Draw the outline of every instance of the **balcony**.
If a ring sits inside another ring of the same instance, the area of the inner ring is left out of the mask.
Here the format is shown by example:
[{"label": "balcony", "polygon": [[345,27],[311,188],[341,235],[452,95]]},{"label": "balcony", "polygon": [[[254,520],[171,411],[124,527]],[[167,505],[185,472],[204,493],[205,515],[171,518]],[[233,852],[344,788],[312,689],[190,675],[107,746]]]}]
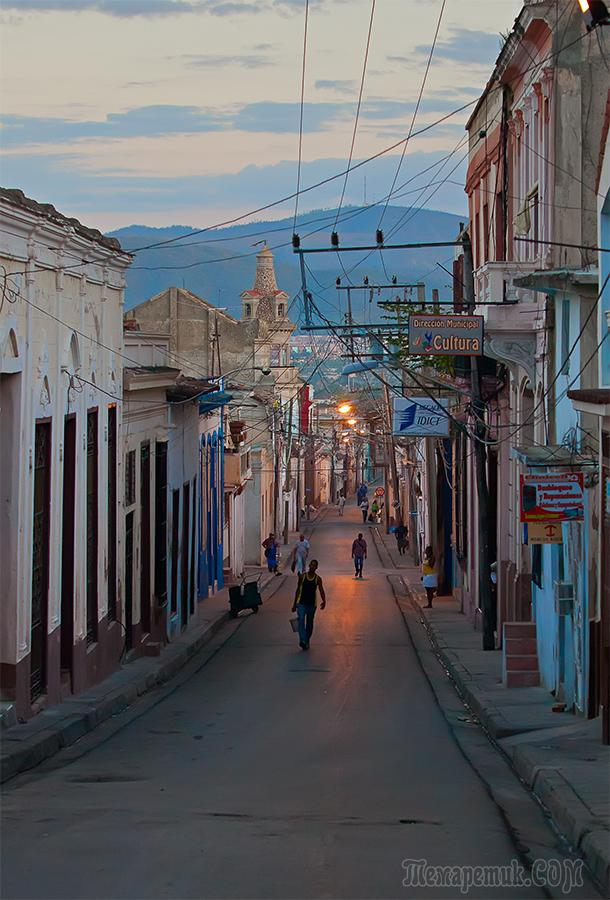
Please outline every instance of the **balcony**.
[{"label": "balcony", "polygon": [[230,488],[238,488],[242,487],[245,481],[250,477],[251,473],[250,450],[243,448],[234,451],[226,450],[224,459],[225,467],[225,487]]},{"label": "balcony", "polygon": [[[513,304],[521,300],[525,300],[532,294],[514,286],[513,279],[535,272],[538,265],[534,262],[496,261],[488,261],[474,272],[475,290],[475,296],[478,303],[491,304],[500,306],[504,304]],[[489,305],[483,305],[477,312],[487,320]]]}]

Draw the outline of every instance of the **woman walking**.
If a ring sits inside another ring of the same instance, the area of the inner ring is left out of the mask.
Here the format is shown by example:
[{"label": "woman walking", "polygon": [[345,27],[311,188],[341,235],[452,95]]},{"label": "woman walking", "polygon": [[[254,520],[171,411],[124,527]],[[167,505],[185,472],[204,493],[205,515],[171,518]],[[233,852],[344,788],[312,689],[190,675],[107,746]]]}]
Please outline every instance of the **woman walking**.
[{"label": "woman walking", "polygon": [[276,576],[280,574],[278,567],[279,547],[274,534],[270,533],[267,539],[262,544],[264,550],[269,572],[273,572]]},{"label": "woman walking", "polygon": [[432,601],[437,590],[438,586],[438,575],[436,570],[435,557],[432,546],[427,546],[425,549],[424,558],[422,566],[422,581],[426,592],[427,600],[427,608],[432,608]]}]

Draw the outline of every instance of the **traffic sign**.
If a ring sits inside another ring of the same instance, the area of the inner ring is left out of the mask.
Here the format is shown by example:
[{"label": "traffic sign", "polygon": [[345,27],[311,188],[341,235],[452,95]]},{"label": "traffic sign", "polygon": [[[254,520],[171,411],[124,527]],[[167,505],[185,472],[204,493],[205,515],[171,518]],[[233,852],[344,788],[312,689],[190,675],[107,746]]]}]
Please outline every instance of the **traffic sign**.
[{"label": "traffic sign", "polygon": [[385,489],[382,487],[377,487],[375,490],[375,496],[379,497],[383,497],[385,494]]}]

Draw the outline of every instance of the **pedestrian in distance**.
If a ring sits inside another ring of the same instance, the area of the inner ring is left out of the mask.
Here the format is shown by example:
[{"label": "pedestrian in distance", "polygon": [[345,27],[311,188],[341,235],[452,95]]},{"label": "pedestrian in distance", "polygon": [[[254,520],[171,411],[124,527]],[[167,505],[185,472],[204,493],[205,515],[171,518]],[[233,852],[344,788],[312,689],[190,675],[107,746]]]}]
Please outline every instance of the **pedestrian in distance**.
[{"label": "pedestrian in distance", "polygon": [[398,551],[400,555],[405,555],[408,544],[408,535],[407,530],[403,522],[400,522],[395,530],[395,536],[397,543]]},{"label": "pedestrian in distance", "polygon": [[365,497],[359,505],[359,507],[362,513],[363,523],[366,523],[368,517],[369,509],[369,503],[367,498]]},{"label": "pedestrian in distance", "polygon": [[435,594],[438,588],[438,576],[436,568],[436,562],[434,552],[432,546],[427,546],[425,549],[422,567],[422,580],[424,588],[426,592],[427,600],[427,608],[432,608],[432,602]]},{"label": "pedestrian in distance", "polygon": [[310,546],[309,542],[305,537],[305,535],[301,533],[298,540],[295,545],[293,552],[293,557],[291,567],[292,572],[296,570],[298,575],[301,575],[305,573],[307,566],[307,559],[309,554]]},{"label": "pedestrian in distance", "polygon": [[351,554],[354,561],[355,569],[355,577],[362,579],[363,575],[363,567],[364,561],[367,557],[367,543],[362,533],[359,533],[357,539],[355,539],[352,545],[352,552]]},{"label": "pedestrian in distance", "polygon": [[323,611],[326,605],[326,597],[321,576],[317,575],[318,561],[313,559],[309,562],[308,571],[300,575],[292,607],[292,611],[297,613],[298,621],[299,647],[304,651],[309,650],[310,642],[313,631],[317,602],[317,593],[319,592],[321,600],[320,607]]},{"label": "pedestrian in distance", "polygon": [[369,521],[377,524],[377,520],[379,513],[379,504],[377,500],[378,499],[374,499],[373,503],[372,503],[370,512]]},{"label": "pedestrian in distance", "polygon": [[339,517],[343,517],[346,500],[345,495],[341,494],[338,499],[338,503]]},{"label": "pedestrian in distance", "polygon": [[275,538],[274,533],[270,533],[267,539],[262,544],[267,562],[269,572],[272,572],[276,575],[281,575],[278,568],[279,556],[279,546]]}]

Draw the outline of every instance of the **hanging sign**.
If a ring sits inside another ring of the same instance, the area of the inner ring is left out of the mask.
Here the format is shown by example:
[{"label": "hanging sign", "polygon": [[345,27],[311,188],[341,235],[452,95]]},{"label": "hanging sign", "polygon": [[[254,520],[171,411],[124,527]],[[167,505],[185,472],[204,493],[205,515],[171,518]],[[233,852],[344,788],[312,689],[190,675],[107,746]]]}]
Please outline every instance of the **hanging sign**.
[{"label": "hanging sign", "polygon": [[527,540],[528,544],[561,544],[563,540],[562,526],[560,522],[532,522],[527,525]]},{"label": "hanging sign", "polygon": [[393,403],[393,435],[398,436],[432,436],[449,437],[449,419],[447,413],[449,401],[445,399],[434,400],[420,397],[415,398],[395,397]]},{"label": "hanging sign", "polygon": [[541,523],[584,520],[584,477],[582,472],[578,473],[550,473],[538,475],[521,474],[521,501],[520,505],[521,523]]},{"label": "hanging sign", "polygon": [[375,490],[375,496],[378,497],[383,497],[385,494],[385,489],[382,487],[377,487]]},{"label": "hanging sign", "polygon": [[410,355],[427,356],[483,356],[483,316],[443,315],[431,315],[409,314],[409,332],[408,351]]}]

